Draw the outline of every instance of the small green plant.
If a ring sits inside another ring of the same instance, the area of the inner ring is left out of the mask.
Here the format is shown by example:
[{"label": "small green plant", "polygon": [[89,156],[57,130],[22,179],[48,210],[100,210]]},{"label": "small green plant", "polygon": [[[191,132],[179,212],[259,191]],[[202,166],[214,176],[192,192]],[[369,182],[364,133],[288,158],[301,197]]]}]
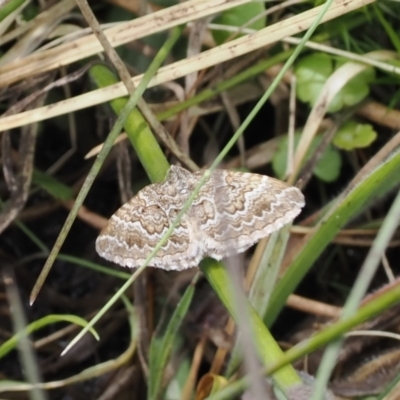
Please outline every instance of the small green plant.
[{"label": "small green plant", "polygon": [[333,144],[337,147],[341,149],[349,151],[354,149],[367,147],[375,141],[377,134],[372,125],[368,124],[361,124],[356,122],[352,120],[344,124],[338,131],[335,136],[333,140]]},{"label": "small green plant", "polygon": [[[295,74],[297,78],[297,95],[300,100],[313,106],[320,95],[321,91],[327,80],[335,70],[345,63],[343,61],[337,62],[330,55],[323,53],[315,53],[300,60],[297,64],[295,70]],[[373,68],[368,68],[349,81],[339,93],[331,102],[328,109],[329,112],[338,112],[343,108],[357,104],[367,97],[369,93],[369,85],[375,78],[375,72]]]}]

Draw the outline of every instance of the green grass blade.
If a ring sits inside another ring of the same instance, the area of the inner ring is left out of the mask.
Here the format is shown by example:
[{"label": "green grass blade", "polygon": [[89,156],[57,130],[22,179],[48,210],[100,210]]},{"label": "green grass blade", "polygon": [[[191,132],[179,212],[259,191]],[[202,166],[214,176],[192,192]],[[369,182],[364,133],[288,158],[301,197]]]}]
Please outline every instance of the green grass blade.
[{"label": "green grass blade", "polygon": [[344,225],[363,210],[375,199],[378,194],[382,196],[395,186],[400,183],[400,153],[397,153],[380,165],[368,176],[343,198],[339,198],[339,204],[334,205],[335,209],[324,217],[317,225],[307,239],[304,246],[295,256],[291,265],[284,276],[277,284],[271,297],[270,303],[264,318],[267,326],[271,326],[284,306],[287,298],[295,289],[323,251]]},{"label": "green grass blade", "polygon": [[[169,164],[150,128],[147,122],[139,110],[136,107],[129,115],[124,123],[124,127],[134,149],[149,178],[153,182],[159,182],[164,179],[169,168]],[[90,70],[91,77],[98,87],[104,87],[112,85],[118,82],[117,78],[105,65],[95,65]],[[129,98],[119,98],[110,102],[110,104],[116,114],[119,115],[127,104]]]},{"label": "green grass blade", "polygon": [[252,284],[249,295],[250,302],[253,304],[259,315],[264,315],[268,306],[269,301],[278,277],[280,266],[283,259],[290,234],[290,225],[287,225],[280,230],[269,237],[268,243],[261,260]]},{"label": "green grass blade", "polygon": [[195,285],[200,275],[197,273],[191,283],[185,291],[174,312],[162,337],[153,337],[150,345],[149,358],[148,400],[154,400],[158,399],[161,392],[164,374],[167,363],[172,350],[175,339],[184,317],[186,316],[194,294]]},{"label": "green grass blade", "polygon": [[321,332],[302,342],[296,345],[286,352],[283,358],[272,364],[271,364],[267,370],[268,373],[272,373],[287,363],[292,362],[324,346],[330,342],[340,337],[358,325],[382,313],[390,307],[400,302],[400,285],[397,283],[383,293],[377,298],[369,302],[358,310],[352,317],[341,320],[327,327]]},{"label": "green grass blade", "polygon": [[[62,315],[52,314],[39,319],[29,324],[25,329],[25,335],[28,335],[49,325],[59,322],[67,322],[84,327],[89,323],[86,320],[78,316],[72,315]],[[0,346],[0,359],[7,355],[11,351],[16,348],[20,334],[18,333],[14,335]],[[96,331],[91,327],[90,331],[97,340],[99,340],[99,337]]]},{"label": "green grass blade", "polygon": [[4,20],[7,17],[25,2],[27,0],[11,0],[4,5],[0,7],[0,22]]},{"label": "green grass blade", "polygon": [[38,238],[36,234],[23,223],[20,220],[16,219],[15,221],[14,219],[14,224],[35,244],[43,253],[43,254],[47,256],[49,252],[49,250],[47,246]]},{"label": "green grass blade", "polygon": [[[340,320],[345,319],[355,314],[363,297],[364,297],[379,266],[381,259],[384,254],[385,250],[388,246],[392,237],[396,230],[400,220],[400,191],[397,196],[390,209],[366,258],[344,307]],[[327,348],[323,356],[317,375],[317,381],[315,386],[315,390],[313,394],[313,400],[318,400],[325,390],[334,367],[342,344],[341,341],[336,341]]]},{"label": "green grass blade", "polygon": [[[382,313],[390,307],[400,302],[400,286],[397,281],[397,285],[395,285],[383,293],[377,298],[372,300],[367,304],[358,310],[358,312],[353,316],[344,320],[339,321],[323,330],[323,331],[308,339],[296,345],[289,350],[281,357],[274,362],[268,365],[265,371],[266,376],[273,374],[285,365],[293,362],[339,338],[350,330],[369,319]],[[248,380],[244,378],[236,381],[222,390],[218,393],[209,397],[207,400],[229,400],[240,394],[248,385]]]},{"label": "green grass blade", "polygon": [[[239,319],[233,298],[233,294],[231,280],[226,269],[221,263],[209,258],[202,260],[200,266],[202,271],[222,302],[237,323]],[[256,348],[259,356],[264,365],[267,365],[276,359],[281,357],[283,353],[279,346],[276,342],[251,304],[247,302],[248,315],[249,321],[252,327],[253,335],[256,342]],[[289,364],[274,375],[274,379],[284,392],[288,388],[296,384],[302,382],[294,370]]]},{"label": "green grass blade", "polygon": [[[288,224],[279,231],[274,233],[268,238],[268,242],[266,247],[264,250],[249,292],[249,301],[260,316],[264,314],[277,279],[280,267],[285,251],[290,232],[290,227]],[[237,370],[241,358],[238,349],[238,341],[236,341],[235,346],[232,352],[226,372],[226,376],[230,376]]]},{"label": "green grass blade", "polygon": [[119,115],[112,129],[96,159],[85,181],[67,218],[44,266],[35,284],[30,297],[30,303],[33,303],[49,272],[66,237],[70,230],[79,210],[104,162],[124,124],[132,110],[136,107],[137,103],[146,89],[150,81],[166,58],[175,43],[179,37],[180,28],[175,28],[163,47],[157,54],[134,92]]},{"label": "green grass blade", "polygon": [[105,267],[94,262],[89,261],[81,258],[65,254],[59,253],[57,259],[61,260],[77,265],[94,270],[94,271],[119,278],[120,279],[126,280],[130,278],[131,274],[123,271],[117,270],[111,267]]},{"label": "green grass blade", "polygon": [[[60,380],[47,382],[36,385],[43,389],[50,390],[57,388],[63,388],[69,385],[76,384],[82,384],[83,381],[103,376],[106,374],[116,370],[129,362],[132,358],[135,352],[139,335],[139,323],[137,314],[134,308],[127,298],[123,294],[121,298],[128,312],[128,317],[130,328],[131,339],[128,348],[120,355],[117,358],[100,363],[90,367],[76,374]],[[25,391],[30,392],[36,387],[29,383],[4,380],[0,382],[0,393],[14,391],[18,392]]]},{"label": "green grass blade", "polygon": [[32,176],[32,183],[38,186],[49,194],[56,199],[63,200],[68,200],[73,198],[73,193],[70,187],[62,183],[52,176],[44,172],[34,169]]}]

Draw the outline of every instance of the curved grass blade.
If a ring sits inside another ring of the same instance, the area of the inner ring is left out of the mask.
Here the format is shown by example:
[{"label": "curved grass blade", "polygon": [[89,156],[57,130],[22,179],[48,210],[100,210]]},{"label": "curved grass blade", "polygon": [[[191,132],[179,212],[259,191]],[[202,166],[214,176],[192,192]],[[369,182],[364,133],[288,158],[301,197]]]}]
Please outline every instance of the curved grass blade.
[{"label": "curved grass blade", "polygon": [[[89,323],[86,320],[78,316],[72,315],[60,315],[55,314],[46,316],[35,321],[26,326],[24,335],[28,335],[49,325],[59,322],[67,322],[84,327]],[[16,348],[21,332],[14,335],[0,346],[0,359],[7,355],[11,351]],[[98,341],[99,340],[99,336],[96,331],[92,328],[88,329]]]},{"label": "curved grass blade", "polygon": [[[400,218],[400,191],[397,196],[390,209],[367,256],[349,295],[343,310],[340,320],[347,318],[355,314],[362,299],[365,295],[378,268],[382,257],[389,243],[399,224]],[[342,346],[342,341],[337,341],[328,346],[324,354],[318,369],[317,380],[312,400],[318,400],[325,390],[334,367],[340,350]]]},{"label": "curved grass blade", "polygon": [[126,297],[122,295],[122,300],[128,311],[131,338],[129,346],[124,352],[115,359],[109,360],[88,368],[82,371],[77,374],[61,380],[41,383],[34,385],[23,382],[7,381],[4,380],[0,382],[0,392],[14,392],[31,391],[38,387],[47,390],[60,388],[98,377],[115,370],[128,363],[132,358],[135,352],[137,343],[139,336],[139,323],[137,314],[132,304],[128,301]]},{"label": "curved grass blade", "polygon": [[317,224],[313,230],[304,241],[304,246],[292,257],[293,261],[288,269],[286,273],[276,286],[273,292],[264,320],[267,326],[271,326],[284,306],[287,298],[295,289],[312,266],[317,258],[345,224],[362,211],[376,199],[377,195],[383,196],[395,186],[400,184],[400,153],[395,153],[393,156],[380,165],[360,182],[360,183],[343,198],[339,197],[339,203]]}]

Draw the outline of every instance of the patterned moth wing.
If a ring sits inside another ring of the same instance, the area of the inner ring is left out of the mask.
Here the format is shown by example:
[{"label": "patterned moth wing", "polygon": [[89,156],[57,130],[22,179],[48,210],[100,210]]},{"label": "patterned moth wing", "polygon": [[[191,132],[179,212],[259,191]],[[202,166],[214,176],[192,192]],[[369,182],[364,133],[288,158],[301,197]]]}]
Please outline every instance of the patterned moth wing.
[{"label": "patterned moth wing", "polygon": [[[300,190],[275,179],[262,175],[221,170],[216,170],[211,175],[209,180],[204,184],[195,200],[167,241],[151,261],[150,265],[170,270],[180,270],[196,266],[206,256],[221,259],[244,251],[262,238],[279,229],[297,216],[304,205],[304,198]],[[102,257],[121,265],[131,267],[137,267],[141,265],[168,229],[203,175],[203,171],[192,173],[178,166],[171,166],[165,182],[148,185],[114,214],[100,234],[96,242],[96,250]]]},{"label": "patterned moth wing", "polygon": [[[305,203],[303,195],[300,190],[281,181],[264,175],[223,170],[215,170],[208,181],[203,187],[199,196],[194,203],[192,209],[199,208],[195,213],[203,215],[204,209],[208,209],[208,219],[202,220],[198,229],[202,236],[202,241],[205,245],[207,255],[218,260],[243,252],[261,239],[278,230],[291,221],[298,215]],[[192,174],[201,178],[202,171]],[[192,219],[199,221],[198,217]]]},{"label": "patterned moth wing", "polygon": [[[171,166],[165,182],[152,184],[139,191],[137,195],[121,207],[110,219],[107,226],[102,230],[96,241],[96,249],[99,255],[108,260],[127,267],[140,267],[168,229],[190,194],[190,191],[197,183],[189,172],[182,168]],[[193,222],[185,214],[180,223],[152,260],[149,265],[170,270],[179,270],[198,265],[202,258],[203,251],[199,248],[202,243],[198,241],[193,228]]]}]

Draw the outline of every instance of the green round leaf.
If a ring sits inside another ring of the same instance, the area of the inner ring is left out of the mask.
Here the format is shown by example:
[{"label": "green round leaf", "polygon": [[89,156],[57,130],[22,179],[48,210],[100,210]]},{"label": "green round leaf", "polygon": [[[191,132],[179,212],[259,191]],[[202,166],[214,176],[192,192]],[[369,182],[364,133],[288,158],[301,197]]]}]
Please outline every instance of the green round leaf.
[{"label": "green round leaf", "polygon": [[[344,64],[344,62],[334,63],[333,58],[326,54],[322,53],[317,53],[309,56],[305,57],[297,63],[295,70],[295,74],[297,78],[297,95],[300,100],[309,103],[311,107],[316,103],[321,91],[327,80],[331,75],[339,66]],[[336,112],[347,106],[352,106],[362,101],[369,93],[369,85],[375,78],[375,70],[372,68],[368,68],[361,73],[350,80],[334,98],[331,102],[328,108],[328,112]]]},{"label": "green round leaf", "polygon": [[325,182],[334,182],[338,177],[340,172],[341,164],[341,157],[339,153],[333,146],[329,145],[326,150],[324,154],[315,167],[314,172],[313,170],[314,175],[320,179]]},{"label": "green round leaf", "polygon": [[295,73],[297,80],[297,95],[300,100],[304,102],[308,102],[309,104],[313,105],[318,97],[324,84],[333,71],[333,63],[331,58],[325,53],[315,53],[300,60],[295,67]]},{"label": "green round leaf", "polygon": [[[265,11],[264,3],[260,2],[253,2],[229,9],[224,12],[213,20],[213,23],[231,26],[239,27],[245,24],[252,19],[257,16],[261,14]],[[216,43],[221,44],[227,40],[231,36],[231,32],[224,31],[220,30],[212,30],[212,34]],[[247,27],[252,29],[259,30],[265,27],[265,17],[264,17],[257,20]]]},{"label": "green round leaf", "polygon": [[334,145],[339,148],[349,151],[357,148],[361,148],[368,147],[371,143],[375,141],[377,134],[371,125],[367,124],[360,124],[354,121],[349,121],[341,127],[336,134],[333,140]]},{"label": "green round leaf", "polygon": [[336,112],[340,110],[344,107],[349,107],[358,104],[368,96],[370,90],[369,85],[375,78],[375,70],[372,68],[368,68],[359,74],[349,81],[335,97],[332,101],[328,109],[329,112]]}]

